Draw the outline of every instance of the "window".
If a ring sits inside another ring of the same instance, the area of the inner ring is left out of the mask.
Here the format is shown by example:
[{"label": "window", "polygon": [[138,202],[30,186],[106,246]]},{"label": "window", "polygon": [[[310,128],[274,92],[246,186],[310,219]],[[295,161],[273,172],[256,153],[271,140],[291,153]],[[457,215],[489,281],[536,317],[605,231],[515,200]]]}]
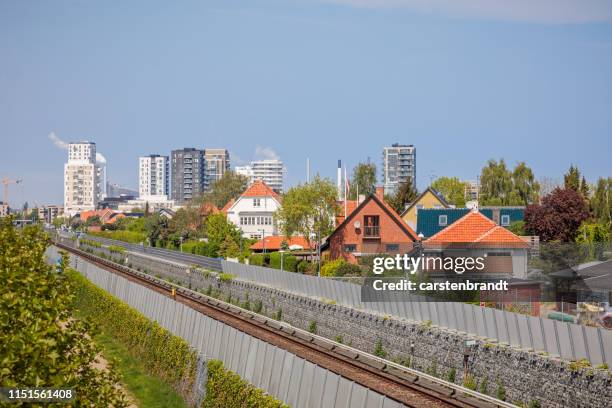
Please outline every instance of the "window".
[{"label": "window", "polygon": [[510,215],[502,215],[501,218],[501,225],[504,226],[509,226],[510,224]]},{"label": "window", "polygon": [[446,226],[447,224],[447,215],[439,215],[438,220],[438,225],[441,226]]},{"label": "window", "polygon": [[508,252],[488,252],[487,255],[489,257],[510,257],[512,253]]},{"label": "window", "polygon": [[258,198],[254,198],[253,201],[253,206],[256,207],[260,207],[261,205],[260,199]]},{"label": "window", "polygon": [[356,245],[354,244],[348,244],[344,245],[344,251],[347,252],[351,253],[356,251]]},{"label": "window", "polygon": [[386,244],[386,251],[389,252],[398,252],[399,250],[399,244]]},{"label": "window", "polygon": [[380,237],[379,216],[364,216],[364,237],[376,238]]}]

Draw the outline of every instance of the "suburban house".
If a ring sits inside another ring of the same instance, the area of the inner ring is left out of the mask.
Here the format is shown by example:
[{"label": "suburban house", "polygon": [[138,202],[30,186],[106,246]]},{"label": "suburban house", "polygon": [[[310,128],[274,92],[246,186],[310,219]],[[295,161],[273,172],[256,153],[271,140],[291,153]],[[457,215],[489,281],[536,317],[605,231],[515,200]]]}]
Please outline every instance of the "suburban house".
[{"label": "suburban house", "polygon": [[241,229],[244,237],[255,239],[261,239],[267,236],[277,235],[277,227],[273,217],[274,213],[281,207],[281,197],[274,191],[267,184],[261,180],[256,180],[248,187],[242,195],[232,202],[229,203],[221,210],[226,214],[228,219]]},{"label": "suburban house", "polygon": [[291,251],[302,250],[311,250],[315,248],[315,242],[308,243],[305,237],[301,236],[286,237],[276,235],[278,236],[267,236],[251,245],[250,248],[253,252],[273,252],[281,250],[283,241],[287,244],[287,249]]},{"label": "suburban house", "polygon": [[351,212],[342,221],[329,236],[321,247],[321,251],[327,254],[330,259],[343,258],[350,262],[356,263],[359,256],[385,253],[392,254],[407,253],[413,249],[414,242],[418,240],[416,233],[384,200],[384,187],[378,187],[375,193],[368,196]]},{"label": "suburban house", "polygon": [[[461,257],[484,258],[484,270],[477,272],[472,272],[484,276],[494,278],[500,277],[524,279],[527,274],[528,249],[529,245],[520,237],[499,225],[479,211],[475,209],[469,212],[442,230],[423,242],[423,250],[426,257],[449,257],[456,258]],[[433,269],[428,272],[438,272]]]},{"label": "suburban house", "polygon": [[[416,230],[418,235],[426,238],[431,237],[441,231],[466,215],[472,211],[468,208],[425,208],[418,211]],[[524,207],[480,207],[479,212],[486,217],[503,227],[508,227],[515,222],[524,220]]]},{"label": "suburban house", "polygon": [[402,218],[414,231],[417,227],[417,220],[420,211],[424,209],[433,209],[449,208],[450,204],[445,200],[441,193],[440,193],[431,187],[428,187],[412,202],[408,206],[401,215]]}]

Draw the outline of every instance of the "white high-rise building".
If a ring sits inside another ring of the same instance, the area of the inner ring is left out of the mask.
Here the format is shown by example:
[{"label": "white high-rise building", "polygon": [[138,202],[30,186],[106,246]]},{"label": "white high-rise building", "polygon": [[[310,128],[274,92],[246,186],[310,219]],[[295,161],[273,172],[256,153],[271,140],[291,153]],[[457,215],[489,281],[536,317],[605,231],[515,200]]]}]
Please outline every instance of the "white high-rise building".
[{"label": "white high-rise building", "polygon": [[169,156],[153,155],[139,157],[139,197],[142,199],[155,196],[158,197],[164,196],[167,200],[169,193],[169,182],[170,178],[169,171]]},{"label": "white high-rise building", "polygon": [[100,172],[96,163],[96,144],[92,142],[77,142],[68,144],[68,161],[64,166],[64,211],[71,216],[82,211],[91,210],[95,210],[100,196]]},{"label": "white high-rise building", "polygon": [[406,182],[411,179],[414,187],[416,188],[416,148],[412,145],[403,145],[395,143],[388,147],[384,147],[383,154],[383,180],[385,193],[392,194],[396,191],[400,184]]},{"label": "white high-rise building", "polygon": [[251,166],[250,165],[247,165],[243,166],[236,166],[234,169],[235,173],[247,177],[249,180],[249,184],[252,182],[253,178],[253,170]]},{"label": "white high-rise building", "polygon": [[283,192],[283,187],[284,167],[282,161],[275,159],[271,159],[267,160],[251,161],[250,166],[252,173],[252,181],[259,180],[263,181],[276,192],[280,194]]}]

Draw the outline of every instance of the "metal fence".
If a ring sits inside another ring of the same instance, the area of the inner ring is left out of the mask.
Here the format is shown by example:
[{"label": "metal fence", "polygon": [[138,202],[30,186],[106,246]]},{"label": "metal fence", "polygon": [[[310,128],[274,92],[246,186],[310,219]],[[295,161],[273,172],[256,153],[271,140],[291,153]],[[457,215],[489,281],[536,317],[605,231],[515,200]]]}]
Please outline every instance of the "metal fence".
[{"label": "metal fence", "polygon": [[[122,300],[176,335],[184,339],[206,359],[219,359],[228,368],[250,383],[294,407],[320,407],[341,408],[358,407],[397,408],[403,405],[284,350],[249,335],[200,313],[167,297],[117,275],[108,272],[82,259],[72,256],[71,264],[96,285]],[[58,256],[57,250],[52,246],[48,251],[49,262],[54,262]],[[201,384],[195,384],[203,390],[205,385],[203,378]]]},{"label": "metal fence", "polygon": [[[612,331],[600,328],[530,316],[508,311],[500,310],[458,302],[438,302],[426,301],[419,295],[408,295],[407,301],[395,302],[361,302],[361,286],[337,280],[281,271],[276,269],[248,265],[156,248],[146,248],[146,253],[189,264],[211,265],[211,269],[230,273],[241,279],[312,297],[330,299],[338,304],[377,313],[395,316],[415,321],[430,321],[435,325],[519,347],[558,356],[570,360],[588,359],[594,365],[606,363],[612,367]],[[122,245],[129,249],[143,252],[143,246],[123,243],[117,241],[87,236],[108,244]]]}]

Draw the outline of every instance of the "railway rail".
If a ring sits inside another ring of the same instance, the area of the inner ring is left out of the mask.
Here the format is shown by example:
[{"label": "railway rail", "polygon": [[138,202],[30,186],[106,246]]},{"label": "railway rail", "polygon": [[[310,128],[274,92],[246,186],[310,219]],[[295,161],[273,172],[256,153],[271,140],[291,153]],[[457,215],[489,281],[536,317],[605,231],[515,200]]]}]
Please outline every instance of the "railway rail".
[{"label": "railway rail", "polygon": [[174,284],[60,243],[54,242],[55,246],[80,257],[108,271],[140,284],[186,305],[214,319],[222,322],[252,336],[286,350],[304,359],[320,366],[409,407],[450,407],[507,408],[516,406],[446,381],[402,366],[353,348],[332,341],[267,317]]}]

